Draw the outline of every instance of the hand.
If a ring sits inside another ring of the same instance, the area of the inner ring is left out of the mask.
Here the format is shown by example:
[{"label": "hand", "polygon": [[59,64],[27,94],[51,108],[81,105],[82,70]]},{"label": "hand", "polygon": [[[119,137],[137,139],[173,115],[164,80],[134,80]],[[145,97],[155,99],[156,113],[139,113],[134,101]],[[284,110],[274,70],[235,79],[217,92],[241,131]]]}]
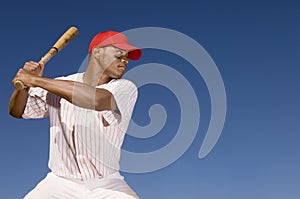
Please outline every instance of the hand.
[{"label": "hand", "polygon": [[13,84],[18,80],[22,81],[25,87],[34,87],[33,82],[34,84],[34,78],[43,75],[44,64],[43,63],[39,63],[32,61],[28,62],[26,62],[23,67],[23,69],[20,69],[12,81]]},{"label": "hand", "polygon": [[33,62],[35,61],[28,61],[30,62],[26,62],[23,67],[23,69],[24,69],[30,72],[34,75],[38,76],[42,76],[43,75],[44,65],[43,63]]}]

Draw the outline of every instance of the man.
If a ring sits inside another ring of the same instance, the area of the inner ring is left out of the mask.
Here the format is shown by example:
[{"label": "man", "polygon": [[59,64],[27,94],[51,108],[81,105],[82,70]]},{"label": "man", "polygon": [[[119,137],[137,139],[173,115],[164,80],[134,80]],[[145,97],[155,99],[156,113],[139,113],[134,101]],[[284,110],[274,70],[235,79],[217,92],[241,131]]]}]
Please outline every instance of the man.
[{"label": "man", "polygon": [[137,97],[137,88],[131,81],[122,79],[129,59],[135,60],[139,59],[142,53],[140,49],[130,45],[126,37],[122,33],[111,31],[105,31],[97,34],[92,40],[89,47],[89,59],[87,68],[84,73],[78,73],[53,79],[43,77],[44,64],[32,61],[26,62],[12,81],[21,80],[27,88],[20,90],[14,90],[9,103],[9,113],[16,118],[40,118],[49,116],[50,124],[50,146],[49,167],[51,171],[34,189],[25,196],[26,199],[43,199],[50,198],[73,199],[112,198],[121,199],[138,198],[137,194],[129,187],[119,172],[120,149],[128,126]]}]

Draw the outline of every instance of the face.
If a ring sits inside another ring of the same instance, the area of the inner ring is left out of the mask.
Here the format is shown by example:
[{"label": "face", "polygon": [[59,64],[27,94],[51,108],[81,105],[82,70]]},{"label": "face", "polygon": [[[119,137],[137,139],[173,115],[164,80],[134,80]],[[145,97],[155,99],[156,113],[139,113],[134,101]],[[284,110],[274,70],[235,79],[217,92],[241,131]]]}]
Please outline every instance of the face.
[{"label": "face", "polygon": [[117,48],[113,46],[107,46],[101,48],[99,56],[99,63],[104,69],[104,74],[112,78],[116,78],[117,79],[122,77],[126,70],[126,67],[128,63],[128,51]]}]

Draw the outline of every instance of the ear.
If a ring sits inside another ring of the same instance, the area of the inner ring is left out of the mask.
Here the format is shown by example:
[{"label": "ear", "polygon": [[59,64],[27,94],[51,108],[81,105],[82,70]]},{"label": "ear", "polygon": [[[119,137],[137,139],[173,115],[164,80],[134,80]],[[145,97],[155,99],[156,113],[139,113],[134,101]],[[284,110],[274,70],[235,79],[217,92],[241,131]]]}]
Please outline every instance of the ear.
[{"label": "ear", "polygon": [[99,59],[103,49],[102,48],[94,47],[92,50],[92,55],[97,59]]}]

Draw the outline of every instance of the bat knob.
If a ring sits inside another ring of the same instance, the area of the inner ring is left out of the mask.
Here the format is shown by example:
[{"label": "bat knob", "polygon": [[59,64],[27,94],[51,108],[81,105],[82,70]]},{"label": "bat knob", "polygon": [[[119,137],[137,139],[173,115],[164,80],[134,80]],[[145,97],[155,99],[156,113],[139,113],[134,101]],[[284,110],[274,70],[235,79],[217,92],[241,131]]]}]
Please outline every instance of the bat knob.
[{"label": "bat knob", "polygon": [[22,81],[18,80],[17,79],[14,83],[14,85],[15,89],[20,90],[26,88]]}]

